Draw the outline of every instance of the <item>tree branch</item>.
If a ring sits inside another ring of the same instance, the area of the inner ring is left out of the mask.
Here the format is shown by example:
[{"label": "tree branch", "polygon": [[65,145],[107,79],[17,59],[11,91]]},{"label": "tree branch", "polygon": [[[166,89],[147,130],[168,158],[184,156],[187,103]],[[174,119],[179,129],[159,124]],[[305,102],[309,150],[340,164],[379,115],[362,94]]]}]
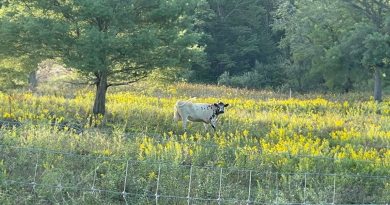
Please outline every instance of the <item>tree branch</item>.
[{"label": "tree branch", "polygon": [[231,9],[233,10],[229,12],[223,19],[224,20],[226,20],[239,6],[244,4],[249,3],[249,1],[245,2],[241,2],[241,0],[238,2],[237,1],[235,8]]},{"label": "tree branch", "polygon": [[380,0],[372,0],[368,3],[367,0],[356,0],[355,2],[352,0],[343,0],[343,1],[348,3],[354,8],[358,10],[363,12],[363,14],[367,16],[370,20],[372,20],[375,25],[379,28],[380,27],[383,20],[382,17],[382,13],[383,9],[387,11],[390,11],[390,5],[389,5]]},{"label": "tree branch", "polygon": [[312,45],[314,45],[313,41],[307,36],[306,35],[302,37],[306,38]]},{"label": "tree branch", "polygon": [[[70,20],[72,22],[74,22],[75,19],[68,13],[63,12],[59,12],[63,15],[64,18],[65,16],[65,19]],[[58,0],[54,0],[54,6],[56,6],[60,8],[61,8],[61,4],[62,3],[58,2]]]},{"label": "tree branch", "polygon": [[143,69],[146,67],[141,66],[137,67],[129,67],[118,70],[112,71],[108,74],[113,75],[121,73],[126,73],[137,70],[138,69]]},{"label": "tree branch", "polygon": [[343,0],[343,1],[348,3],[354,8],[363,12],[368,18],[372,19],[373,14],[370,12],[369,5],[366,3],[368,2],[358,1],[358,3],[362,4],[365,8],[362,7],[357,4],[356,4],[352,2],[354,0]]},{"label": "tree branch", "polygon": [[62,82],[74,85],[87,85],[92,86],[98,84],[96,82],[92,83],[86,82],[80,82],[68,81],[64,80],[66,81],[62,81]]},{"label": "tree branch", "polygon": [[385,10],[390,10],[390,6],[386,4],[381,1],[380,2],[375,0],[374,2],[381,7],[387,9]]},{"label": "tree branch", "polygon": [[98,73],[97,71],[93,73],[98,80],[100,79],[99,71]]},{"label": "tree branch", "polygon": [[219,3],[219,0],[217,3],[217,8],[219,16],[223,18],[222,16],[223,16],[221,9],[221,7]]},{"label": "tree branch", "polygon": [[146,78],[147,77],[147,73],[146,75],[131,81],[129,81],[118,83],[111,83],[107,85],[107,87],[116,86],[124,85],[128,85],[132,83],[138,82],[138,81]]}]

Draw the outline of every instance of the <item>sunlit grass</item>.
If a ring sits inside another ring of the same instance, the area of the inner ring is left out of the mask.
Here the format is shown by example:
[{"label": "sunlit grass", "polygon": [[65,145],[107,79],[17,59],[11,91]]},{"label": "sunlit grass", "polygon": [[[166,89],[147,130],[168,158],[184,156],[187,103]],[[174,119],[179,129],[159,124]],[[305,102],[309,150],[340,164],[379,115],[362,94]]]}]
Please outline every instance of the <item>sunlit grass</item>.
[{"label": "sunlit grass", "polygon": [[[115,88],[108,91],[106,108],[107,112],[105,116],[99,116],[90,127],[89,121],[94,94],[91,89],[63,90],[62,94],[22,92],[8,94],[0,93],[0,118],[4,121],[12,121],[24,124],[12,127],[3,122],[1,130],[0,144],[25,147],[32,147],[85,155],[111,157],[121,159],[129,159],[152,162],[167,162],[176,164],[219,167],[275,172],[322,173],[390,176],[390,154],[390,104],[387,99],[379,105],[362,94],[350,94],[337,97],[336,95],[297,95],[290,99],[287,94],[259,91],[243,90],[203,85],[178,84],[164,89],[150,89],[144,86]],[[173,105],[178,100],[184,100],[197,96],[197,103],[213,103],[219,100],[230,105],[225,113],[219,119],[216,132],[206,132],[201,123],[190,123],[185,134],[180,124],[173,123]],[[52,169],[55,165],[45,162],[44,169]],[[63,126],[53,126],[49,124],[60,124]],[[6,169],[1,171],[7,176]]]}]

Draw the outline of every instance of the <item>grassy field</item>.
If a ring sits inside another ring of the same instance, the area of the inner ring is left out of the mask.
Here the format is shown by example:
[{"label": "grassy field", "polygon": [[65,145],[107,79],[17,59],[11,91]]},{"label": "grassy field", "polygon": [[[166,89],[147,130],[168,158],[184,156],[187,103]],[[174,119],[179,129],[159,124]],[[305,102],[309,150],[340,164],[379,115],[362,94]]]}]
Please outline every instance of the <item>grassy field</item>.
[{"label": "grassy field", "polygon": [[[285,94],[262,91],[253,91],[201,85],[179,84],[163,89],[157,89],[141,85],[110,89],[107,98],[107,114],[95,120],[92,127],[88,122],[95,93],[88,88],[62,88],[57,90],[43,86],[34,92],[20,91],[7,94],[0,93],[0,178],[4,183],[0,184],[0,200],[5,204],[126,204],[187,204],[189,198],[191,204],[244,204],[248,201],[275,204],[291,203],[340,204],[365,203],[384,203],[390,201],[390,99],[385,99],[383,103],[377,104],[366,93],[354,93],[343,95],[293,95],[291,99]],[[173,105],[178,100],[184,100],[197,96],[196,102],[213,103],[219,100],[230,105],[217,123],[217,131],[206,132],[201,123],[189,123],[185,134],[180,123],[173,124]]]}]

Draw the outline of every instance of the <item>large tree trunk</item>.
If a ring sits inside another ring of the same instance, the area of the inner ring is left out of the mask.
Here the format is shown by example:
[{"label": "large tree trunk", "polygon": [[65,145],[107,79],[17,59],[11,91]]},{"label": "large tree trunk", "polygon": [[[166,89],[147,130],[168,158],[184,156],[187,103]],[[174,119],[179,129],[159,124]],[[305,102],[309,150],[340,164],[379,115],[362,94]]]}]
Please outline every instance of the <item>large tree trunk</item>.
[{"label": "large tree trunk", "polygon": [[106,92],[108,87],[107,84],[107,73],[104,71],[102,71],[98,80],[96,93],[94,105],[93,110],[93,112],[95,116],[99,114],[104,115],[105,115],[105,110]]},{"label": "large tree trunk", "polygon": [[381,74],[379,70],[380,69],[375,69],[374,77],[375,81],[374,93],[374,97],[375,101],[380,102],[382,101],[382,93],[381,78]]},{"label": "large tree trunk", "polygon": [[36,77],[36,71],[34,71],[30,73],[29,76],[28,83],[34,87],[36,87],[38,83]]}]

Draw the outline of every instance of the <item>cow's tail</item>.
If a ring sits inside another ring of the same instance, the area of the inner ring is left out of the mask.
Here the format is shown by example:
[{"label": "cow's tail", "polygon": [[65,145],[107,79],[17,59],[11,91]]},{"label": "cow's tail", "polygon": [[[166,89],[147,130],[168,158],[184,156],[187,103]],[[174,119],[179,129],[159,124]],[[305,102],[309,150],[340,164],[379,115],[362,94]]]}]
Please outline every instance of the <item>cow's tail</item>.
[{"label": "cow's tail", "polygon": [[180,101],[175,104],[175,108],[177,106],[181,107],[192,101],[197,99],[198,98],[194,97],[190,99],[185,102]]},{"label": "cow's tail", "polygon": [[176,122],[182,120],[181,117],[181,115],[179,111],[179,107],[181,107],[192,101],[196,99],[196,97],[192,98],[186,101],[187,102],[179,101],[176,103],[175,102],[174,109],[174,121]]}]

